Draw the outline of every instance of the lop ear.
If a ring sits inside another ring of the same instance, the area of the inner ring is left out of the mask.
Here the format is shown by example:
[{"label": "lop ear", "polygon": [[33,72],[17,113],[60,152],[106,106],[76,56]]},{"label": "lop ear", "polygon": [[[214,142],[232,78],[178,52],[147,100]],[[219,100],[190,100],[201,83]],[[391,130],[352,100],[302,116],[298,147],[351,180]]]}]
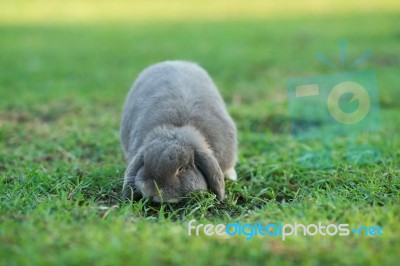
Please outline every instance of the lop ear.
[{"label": "lop ear", "polygon": [[223,200],[225,197],[225,187],[224,176],[215,157],[210,152],[200,151],[195,151],[195,163],[199,169],[205,177],[209,187],[212,192],[216,194],[219,200]]},{"label": "lop ear", "polygon": [[131,161],[128,166],[125,172],[124,178],[123,191],[123,196],[122,194],[123,199],[128,200],[138,200],[141,198],[141,194],[136,187],[135,182],[135,178],[138,173],[139,169],[143,166],[144,161],[143,160],[143,155],[140,151]]}]

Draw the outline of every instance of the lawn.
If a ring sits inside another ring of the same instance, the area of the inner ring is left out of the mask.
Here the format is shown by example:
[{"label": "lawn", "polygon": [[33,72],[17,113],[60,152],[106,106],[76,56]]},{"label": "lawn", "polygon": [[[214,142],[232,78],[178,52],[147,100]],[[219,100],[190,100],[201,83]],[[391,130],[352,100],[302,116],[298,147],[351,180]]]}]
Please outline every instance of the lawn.
[{"label": "lawn", "polygon": [[[253,6],[235,3],[222,20],[215,9],[207,8],[193,16],[179,16],[179,12],[195,11],[186,6],[169,10],[171,17],[160,12],[150,12],[145,3],[136,13],[141,15],[130,20],[128,12],[118,15],[124,9],[100,5],[99,12],[89,12],[94,3],[79,6],[79,2],[73,1],[80,12],[53,13],[45,8],[46,2],[40,1],[36,10],[30,2],[15,1],[21,5],[4,3],[0,28],[0,265],[176,265],[397,265],[400,260],[400,106],[398,102],[400,95],[400,5],[391,0],[380,6],[367,5],[358,7],[360,1],[332,10],[309,0],[310,13],[300,4],[290,7],[286,16],[284,7],[262,6],[270,11],[264,13]],[[128,91],[140,70],[153,63],[169,59],[183,59],[197,62],[207,70],[216,82],[237,125],[239,136],[238,182],[226,181],[227,200],[219,203],[211,193],[190,194],[184,202],[172,204],[157,204],[144,199],[137,202],[120,202],[123,175],[126,165],[119,142],[119,127],[122,105]],[[316,140],[301,144],[289,133],[290,120],[285,84],[289,79],[371,68],[375,72],[378,82],[382,129],[377,132],[364,133],[356,140],[379,148],[381,160],[366,164],[348,163],[342,155],[346,148],[341,138],[335,140],[339,159],[333,167],[305,169],[296,164],[297,155],[321,144]],[[200,223],[261,223],[346,224],[353,226],[379,226],[383,228],[383,236],[291,236],[284,241],[279,237],[257,236],[247,241],[245,236],[225,237],[200,235],[188,237],[188,222],[193,219]],[[340,62],[340,40],[347,40],[349,63],[370,49],[373,55],[355,68],[332,68],[316,60],[316,54],[321,52],[335,62]]]}]

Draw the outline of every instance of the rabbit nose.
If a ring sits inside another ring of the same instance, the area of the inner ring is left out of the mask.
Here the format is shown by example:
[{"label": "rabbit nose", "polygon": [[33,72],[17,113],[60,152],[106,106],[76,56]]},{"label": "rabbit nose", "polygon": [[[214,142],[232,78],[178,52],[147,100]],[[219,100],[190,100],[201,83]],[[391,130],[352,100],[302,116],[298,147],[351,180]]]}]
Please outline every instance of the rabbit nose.
[{"label": "rabbit nose", "polygon": [[179,200],[178,198],[164,198],[157,195],[158,196],[155,196],[151,198],[153,201],[161,203],[162,202],[176,203],[180,201]]},{"label": "rabbit nose", "polygon": [[143,196],[148,197],[153,197],[155,195],[154,191],[155,190],[148,187],[150,186],[145,186],[147,185],[143,186],[141,189],[141,193],[142,191]]},{"label": "rabbit nose", "polygon": [[161,196],[162,198],[162,189],[156,184],[155,180],[150,180],[147,182],[142,181],[140,182],[136,182],[136,185],[137,187],[141,192],[144,197],[147,197],[152,198],[157,196],[159,197]]},{"label": "rabbit nose", "polygon": [[157,195],[152,197],[151,196],[151,200],[157,202],[162,202],[163,200],[161,199],[163,198]]},{"label": "rabbit nose", "polygon": [[143,181],[139,181],[137,180],[135,184],[136,186],[140,191],[144,197],[149,197],[153,194],[152,192],[153,190],[149,187],[150,186]]}]

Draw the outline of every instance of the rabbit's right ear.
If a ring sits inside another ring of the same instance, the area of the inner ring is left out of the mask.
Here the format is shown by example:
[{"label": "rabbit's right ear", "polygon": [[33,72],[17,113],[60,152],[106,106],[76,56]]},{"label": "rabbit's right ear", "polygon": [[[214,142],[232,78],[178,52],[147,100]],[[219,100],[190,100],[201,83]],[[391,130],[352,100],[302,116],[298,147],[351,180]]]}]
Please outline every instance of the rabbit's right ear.
[{"label": "rabbit's right ear", "polygon": [[224,176],[220,167],[215,157],[210,152],[200,151],[195,151],[195,160],[194,158],[195,163],[199,169],[205,177],[209,187],[212,192],[216,194],[219,200],[223,200],[225,197],[225,187]]},{"label": "rabbit's right ear", "polygon": [[140,199],[141,195],[141,194],[137,189],[135,185],[135,178],[140,168],[143,166],[144,162],[143,157],[143,153],[139,152],[131,161],[128,166],[125,172],[124,178],[123,193],[123,199],[132,200],[136,200]]}]

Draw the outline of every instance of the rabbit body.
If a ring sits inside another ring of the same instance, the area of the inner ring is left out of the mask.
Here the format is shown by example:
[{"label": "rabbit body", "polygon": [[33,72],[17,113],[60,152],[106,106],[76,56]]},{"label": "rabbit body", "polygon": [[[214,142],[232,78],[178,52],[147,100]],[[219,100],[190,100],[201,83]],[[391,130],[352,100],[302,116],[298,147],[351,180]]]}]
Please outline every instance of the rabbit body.
[{"label": "rabbit body", "polygon": [[124,106],[120,133],[122,145],[125,157],[129,165],[125,173],[124,186],[124,198],[136,198],[140,196],[150,197],[157,201],[176,201],[186,194],[196,190],[210,189],[221,199],[225,197],[223,175],[228,174],[230,178],[235,179],[237,174],[234,170],[237,154],[237,136],[235,124],[228,113],[222,98],[213,82],[205,70],[196,64],[182,61],[167,61],[147,67],[139,76],[133,85],[128,95]]}]

